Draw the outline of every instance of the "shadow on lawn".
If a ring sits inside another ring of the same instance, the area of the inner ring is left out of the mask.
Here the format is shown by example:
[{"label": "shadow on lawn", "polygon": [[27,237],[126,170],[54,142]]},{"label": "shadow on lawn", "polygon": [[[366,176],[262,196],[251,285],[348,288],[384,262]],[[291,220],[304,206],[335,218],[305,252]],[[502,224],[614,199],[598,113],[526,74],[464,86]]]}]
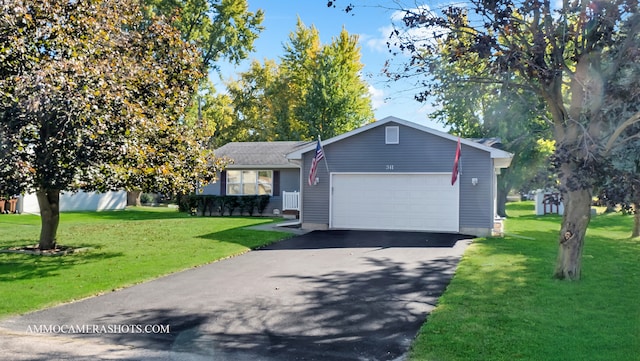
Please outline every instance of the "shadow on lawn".
[{"label": "shadow on lawn", "polygon": [[227,243],[234,243],[252,249],[260,248],[282,240],[288,238],[295,236],[294,234],[282,231],[258,231],[246,228],[246,226],[242,226],[240,227],[232,228],[199,236],[200,238]]},{"label": "shadow on lawn", "polygon": [[71,268],[81,265],[103,260],[122,256],[124,254],[117,252],[103,252],[98,249],[94,249],[81,253],[64,255],[60,256],[50,256],[23,254],[8,253],[0,254],[0,282],[8,282],[29,279],[36,279],[57,276],[60,270]]},{"label": "shadow on lawn", "polygon": [[[363,262],[373,266],[372,271],[361,273],[330,272],[319,276],[282,275],[283,281],[302,285],[292,298],[279,298],[276,293],[272,295],[263,294],[253,298],[227,304],[207,310],[186,304],[181,309],[153,309],[125,314],[127,324],[170,324],[170,334],[111,334],[98,336],[111,342],[141,349],[188,353],[222,361],[251,359],[270,360],[351,360],[359,359],[394,360],[405,353],[428,313],[434,306],[453,274],[458,261],[457,257],[444,257],[423,262],[408,272],[405,264],[385,258],[365,258]],[[113,314],[95,321],[107,323],[122,319],[122,314]]]}]

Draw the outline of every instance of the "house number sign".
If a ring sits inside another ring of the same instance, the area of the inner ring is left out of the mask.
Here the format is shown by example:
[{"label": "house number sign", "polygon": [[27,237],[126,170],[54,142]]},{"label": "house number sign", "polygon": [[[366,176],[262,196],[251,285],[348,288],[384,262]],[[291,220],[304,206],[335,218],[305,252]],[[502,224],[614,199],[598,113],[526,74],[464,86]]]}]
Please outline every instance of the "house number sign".
[{"label": "house number sign", "polygon": [[394,170],[394,165],[388,165],[390,164],[386,165],[386,170]]}]

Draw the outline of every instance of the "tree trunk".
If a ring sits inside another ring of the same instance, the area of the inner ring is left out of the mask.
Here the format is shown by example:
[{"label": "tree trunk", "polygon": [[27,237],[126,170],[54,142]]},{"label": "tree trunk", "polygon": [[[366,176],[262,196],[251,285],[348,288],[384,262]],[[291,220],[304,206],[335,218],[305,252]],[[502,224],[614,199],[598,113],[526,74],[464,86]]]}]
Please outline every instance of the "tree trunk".
[{"label": "tree trunk", "polygon": [[634,203],[634,224],[632,232],[632,237],[640,237],[640,204],[636,203]]},{"label": "tree trunk", "polygon": [[563,194],[564,210],[563,220],[559,240],[559,250],[554,277],[560,279],[575,280],[579,280],[581,275],[581,260],[586,230],[590,220],[591,214],[590,210],[591,206],[591,191],[584,189],[570,191]]},{"label": "tree trunk", "polygon": [[143,191],[139,190],[134,190],[136,191],[128,191],[127,194],[127,205],[130,206],[141,206],[141,202],[140,197]]},{"label": "tree trunk", "polygon": [[507,197],[510,190],[511,189],[505,189],[499,186],[498,185],[497,194],[497,208],[496,212],[498,216],[503,217],[507,217],[506,211],[506,207]]},{"label": "tree trunk", "polygon": [[39,248],[42,250],[47,250],[55,248],[56,244],[56,236],[59,223],[59,205],[60,191],[56,189],[42,189],[36,191],[41,217],[41,230],[39,242]]}]

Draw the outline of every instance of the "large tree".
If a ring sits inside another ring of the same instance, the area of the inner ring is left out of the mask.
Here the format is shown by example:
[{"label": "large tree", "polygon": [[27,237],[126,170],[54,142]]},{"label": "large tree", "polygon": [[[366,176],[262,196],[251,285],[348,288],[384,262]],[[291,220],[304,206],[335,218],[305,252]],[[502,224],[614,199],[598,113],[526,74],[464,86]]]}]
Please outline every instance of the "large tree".
[{"label": "large tree", "polygon": [[290,33],[289,40],[284,46],[284,54],[278,63],[272,60],[254,61],[246,72],[241,73],[239,79],[228,83],[229,95],[232,100],[235,116],[234,124],[230,127],[232,133],[228,140],[252,140],[257,141],[314,139],[319,135],[326,138],[351,130],[371,120],[373,116],[368,89],[360,74],[363,65],[360,61],[360,50],[357,44],[357,37],[349,34],[345,29],[328,44],[321,44],[318,31],[314,26],[307,27],[298,19],[295,31]]},{"label": "large tree", "polygon": [[214,149],[229,141],[229,137],[233,136],[234,115],[230,97],[227,93],[217,92],[212,82],[208,81],[201,85],[198,93],[195,97],[195,102],[189,109],[185,117],[185,123],[198,133],[205,143],[207,149]]},{"label": "large tree", "polygon": [[[520,87],[513,87],[493,77],[486,77],[486,62],[473,53],[461,54],[457,62],[448,62],[447,55],[464,41],[468,44],[474,40],[472,36],[461,36],[455,39],[448,38],[439,41],[440,60],[431,64],[430,75],[439,86],[432,89],[430,94],[436,110],[429,116],[449,127],[451,133],[468,138],[499,138],[501,148],[514,154],[510,167],[502,170],[498,177],[497,190],[497,215],[507,217],[505,206],[509,192],[513,189],[518,189],[530,178],[534,177],[541,164],[548,159],[551,154],[547,145],[551,136],[550,127],[544,118],[545,112],[537,95],[528,89]],[[504,76],[511,77],[516,75],[505,74]]]},{"label": "large tree", "polygon": [[[581,259],[586,230],[590,220],[590,208],[593,189],[601,178],[602,163],[607,161],[611,151],[623,143],[625,130],[640,120],[640,108],[638,102],[628,103],[621,101],[620,89],[637,94],[640,75],[636,68],[640,57],[639,44],[640,16],[637,0],[613,0],[601,1],[583,0],[556,2],[545,0],[531,0],[520,2],[509,0],[474,0],[432,9],[426,6],[404,9],[403,27],[395,30],[393,43],[411,56],[408,66],[400,69],[401,77],[416,70],[421,74],[428,74],[432,62],[440,60],[438,47],[433,39],[472,36],[472,42],[453,49],[446,60],[456,63],[463,54],[474,53],[487,62],[487,74],[512,85],[527,88],[543,99],[552,124],[556,144],[555,165],[559,173],[561,190],[565,205],[565,211],[559,236],[559,248],[554,277],[561,279],[577,280],[581,275]],[[427,95],[430,88],[440,86],[427,78],[424,84]],[[517,74],[514,78],[503,77],[505,73]],[[415,29],[421,29],[422,35],[416,38]]]},{"label": "large tree", "polygon": [[218,67],[217,62],[223,58],[237,64],[248,56],[249,52],[253,51],[253,44],[263,29],[261,25],[263,18],[263,13],[260,9],[255,13],[248,10],[247,0],[144,0],[145,8],[150,15],[160,15],[171,17],[173,25],[180,30],[183,40],[188,41],[195,45],[201,52],[203,69],[207,70]]},{"label": "large tree", "polygon": [[200,70],[201,58],[196,48],[181,39],[179,32],[162,19],[155,16],[144,18],[137,0],[38,1],[32,0],[9,0],[3,2],[0,18],[0,133],[4,138],[0,151],[0,169],[11,176],[11,186],[22,191],[35,191],[40,205],[42,224],[39,244],[41,249],[54,248],[59,218],[59,195],[61,191],[81,188],[102,190],[133,185],[165,192],[192,187],[197,176],[210,174],[207,155],[202,152],[197,140],[182,127],[181,116],[188,105],[202,76]]},{"label": "large tree", "polygon": [[[254,13],[249,11],[247,0],[143,0],[145,13],[145,17],[164,16],[170,19],[170,23],[180,31],[182,39],[194,45],[201,53],[201,70],[206,73],[210,71],[219,72],[221,60],[236,64],[245,59],[253,49],[253,44],[262,30],[263,11],[259,10]],[[189,127],[188,131],[207,138],[202,144],[211,149],[225,138],[224,125],[230,123],[227,104],[230,99],[224,94],[217,94],[211,82],[203,80],[188,112],[186,123]],[[130,204],[139,205],[142,189],[138,187],[128,188]]]},{"label": "large tree", "polygon": [[307,127],[307,134],[312,137],[319,136],[327,139],[359,127],[373,119],[373,113],[367,84],[361,77],[361,71],[364,66],[360,61],[360,50],[357,36],[351,35],[343,28],[340,34],[328,45],[323,47],[321,52],[317,55],[317,59],[311,72],[311,82],[303,102],[296,109],[297,116]]},{"label": "large tree", "polygon": [[[635,126],[629,128],[624,136],[628,140],[624,146],[612,151],[611,161],[607,170],[605,181],[601,186],[598,195],[600,201],[610,209],[614,209],[618,206],[622,212],[633,214],[634,218],[634,223],[631,233],[631,237],[640,237],[640,123]],[[633,95],[639,100],[640,102],[640,92]]]},{"label": "large tree", "polygon": [[254,59],[247,71],[240,74],[238,81],[232,81],[227,84],[228,92],[232,102],[234,112],[234,119],[225,137],[227,141],[269,141],[276,140],[275,127],[276,106],[281,103],[280,100],[287,97],[286,92],[278,94],[274,91],[277,87],[280,71],[275,61],[267,60],[261,63]]}]

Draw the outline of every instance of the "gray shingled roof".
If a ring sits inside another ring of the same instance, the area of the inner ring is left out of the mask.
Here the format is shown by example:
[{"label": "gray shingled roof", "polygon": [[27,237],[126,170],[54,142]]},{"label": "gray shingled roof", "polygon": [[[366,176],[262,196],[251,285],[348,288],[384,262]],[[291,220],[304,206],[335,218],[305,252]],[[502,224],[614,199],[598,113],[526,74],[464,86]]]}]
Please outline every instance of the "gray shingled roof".
[{"label": "gray shingled roof", "polygon": [[233,159],[234,163],[226,168],[251,167],[267,167],[296,168],[299,166],[287,159],[286,155],[300,147],[305,146],[312,142],[302,141],[277,141],[273,142],[236,142],[228,143],[214,151],[216,157],[227,157]]}]

